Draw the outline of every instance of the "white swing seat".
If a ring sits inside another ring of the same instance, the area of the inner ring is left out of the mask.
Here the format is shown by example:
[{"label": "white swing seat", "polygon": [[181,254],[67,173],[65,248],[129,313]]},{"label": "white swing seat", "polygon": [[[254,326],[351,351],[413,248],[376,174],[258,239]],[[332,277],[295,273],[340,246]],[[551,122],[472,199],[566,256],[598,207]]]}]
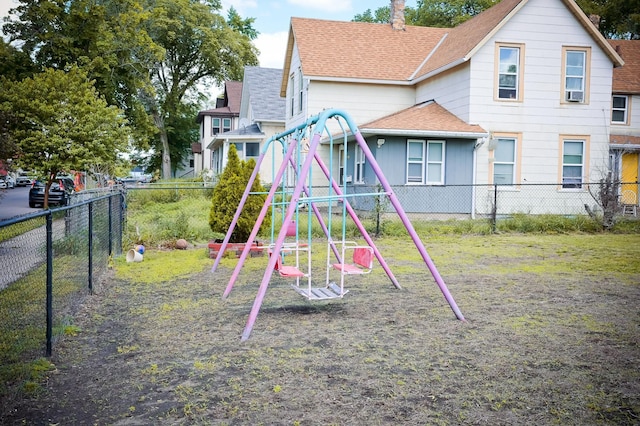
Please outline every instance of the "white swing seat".
[{"label": "white swing seat", "polygon": [[369,246],[357,246],[354,245],[350,246],[346,246],[345,249],[349,249],[353,251],[353,263],[336,263],[332,264],[333,268],[339,271],[344,275],[358,275],[367,274],[372,271],[373,263],[373,255],[374,257],[373,249]]},{"label": "white swing seat", "polygon": [[341,290],[340,286],[333,282],[332,282],[326,287],[314,288],[302,287],[295,285],[291,286],[301,295],[309,300],[324,300],[341,298],[350,291],[342,288]]}]

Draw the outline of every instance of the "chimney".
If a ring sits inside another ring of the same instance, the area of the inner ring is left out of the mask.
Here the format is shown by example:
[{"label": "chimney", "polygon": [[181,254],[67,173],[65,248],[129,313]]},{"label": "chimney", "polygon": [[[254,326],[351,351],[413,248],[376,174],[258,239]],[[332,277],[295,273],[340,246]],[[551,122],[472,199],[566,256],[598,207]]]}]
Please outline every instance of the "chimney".
[{"label": "chimney", "polygon": [[589,20],[593,23],[596,28],[599,29],[601,18],[599,15],[594,14],[590,14],[589,16]]},{"label": "chimney", "polygon": [[391,0],[390,15],[391,25],[393,30],[405,30],[405,0]]}]

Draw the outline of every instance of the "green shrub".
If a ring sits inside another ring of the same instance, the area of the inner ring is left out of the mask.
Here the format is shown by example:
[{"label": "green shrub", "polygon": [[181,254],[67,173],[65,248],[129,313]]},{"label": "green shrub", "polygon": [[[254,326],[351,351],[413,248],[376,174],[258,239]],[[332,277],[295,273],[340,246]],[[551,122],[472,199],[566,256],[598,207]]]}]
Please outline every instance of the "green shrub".
[{"label": "green shrub", "polygon": [[[256,163],[252,158],[248,162],[241,161],[238,157],[235,145],[231,144],[229,151],[227,164],[213,192],[209,220],[211,231],[226,234],[232,222]],[[242,212],[230,237],[230,242],[247,242],[266,199],[265,189],[260,182],[259,174],[257,175],[251,188],[252,193],[248,197],[243,207]],[[261,232],[270,227],[270,217],[268,211],[260,228]]]}]

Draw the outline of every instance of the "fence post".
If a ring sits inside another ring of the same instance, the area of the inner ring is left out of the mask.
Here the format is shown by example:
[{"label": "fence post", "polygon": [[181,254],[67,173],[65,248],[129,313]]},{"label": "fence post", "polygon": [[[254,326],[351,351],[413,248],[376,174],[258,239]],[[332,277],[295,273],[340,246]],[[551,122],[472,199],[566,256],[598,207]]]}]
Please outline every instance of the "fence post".
[{"label": "fence post", "polygon": [[52,339],[53,317],[53,269],[53,255],[52,238],[53,232],[52,230],[53,222],[52,214],[50,210],[46,216],[46,285],[46,357],[51,357],[52,353]]},{"label": "fence post", "polygon": [[92,280],[93,274],[92,268],[93,248],[93,201],[91,201],[88,206],[88,253],[88,285],[89,293],[92,294],[93,290]]},{"label": "fence post", "polygon": [[497,210],[497,204],[498,184],[494,182],[494,195],[493,206],[491,216],[491,223],[492,233],[496,233]]},{"label": "fence post", "polygon": [[109,240],[108,250],[109,256],[112,256],[113,252],[113,238],[112,219],[113,221],[112,214],[112,202],[113,194],[110,194],[109,198],[108,199],[108,242]]}]

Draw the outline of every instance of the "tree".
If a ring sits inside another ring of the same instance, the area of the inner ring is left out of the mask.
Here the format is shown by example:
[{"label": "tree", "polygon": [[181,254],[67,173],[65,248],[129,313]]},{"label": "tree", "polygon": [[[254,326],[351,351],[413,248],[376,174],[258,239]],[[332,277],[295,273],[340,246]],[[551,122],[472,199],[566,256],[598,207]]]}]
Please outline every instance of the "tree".
[{"label": "tree", "polygon": [[[209,217],[209,224],[213,232],[226,233],[230,226],[255,165],[254,159],[244,162],[239,159],[235,145],[230,144],[227,163],[213,192],[212,201]],[[266,199],[266,195],[256,193],[260,192],[264,193],[265,189],[260,183],[258,174],[251,189],[252,194],[247,199],[235,228],[230,237],[230,243],[246,243]],[[261,226],[261,230],[265,229],[270,226],[270,215],[267,213]]]},{"label": "tree", "polygon": [[[405,7],[405,20],[408,25],[436,27],[444,28],[453,27],[465,21],[478,14],[484,10],[499,2],[499,0],[417,0],[417,8]],[[354,16],[353,21],[362,22],[385,23],[390,22],[390,6],[385,6],[377,9],[372,13],[369,8],[362,14],[358,14]]]},{"label": "tree", "polygon": [[126,120],[121,110],[108,104],[98,93],[93,83],[80,68],[74,66],[65,71],[49,69],[21,81],[9,81],[4,78],[0,87],[0,113],[13,112],[19,120],[8,130],[18,147],[17,163],[27,169],[33,170],[46,180],[44,208],[48,208],[48,191],[56,175],[62,172],[73,170],[88,170],[97,165],[115,165],[118,152],[126,147],[130,133]]},{"label": "tree", "polygon": [[599,30],[606,38],[619,39],[640,39],[640,0],[577,0],[576,2],[587,15],[596,15],[600,18],[599,25]]},{"label": "tree", "polygon": [[149,28],[147,30],[152,39],[165,50],[164,59],[156,64],[151,73],[154,91],[145,93],[145,102],[159,133],[156,149],[162,153],[162,175],[165,179],[171,175],[171,144],[166,121],[173,116],[177,116],[179,107],[186,95],[197,89],[197,85],[211,83],[220,84],[227,80],[241,80],[245,65],[257,65],[257,50],[251,43],[250,37],[237,31],[224,20],[217,12],[220,8],[219,2],[210,1],[205,4],[197,0],[154,0]]}]

